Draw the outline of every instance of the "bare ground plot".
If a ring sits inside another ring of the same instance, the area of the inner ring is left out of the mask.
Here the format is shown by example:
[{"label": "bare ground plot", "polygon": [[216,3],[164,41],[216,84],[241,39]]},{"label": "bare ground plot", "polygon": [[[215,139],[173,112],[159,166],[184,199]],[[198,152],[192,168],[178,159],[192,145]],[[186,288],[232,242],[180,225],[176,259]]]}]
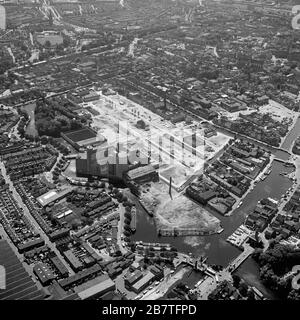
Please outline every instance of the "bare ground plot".
[{"label": "bare ground plot", "polygon": [[171,199],[160,206],[156,214],[157,224],[164,229],[168,228],[189,229],[195,229],[200,230],[204,232],[216,232],[219,228],[221,222],[202,207],[182,195],[172,200]]},{"label": "bare ground plot", "polygon": [[186,170],[183,166],[175,165],[177,166],[169,166],[167,169],[160,171],[160,175],[162,176],[169,181],[170,179],[171,176],[172,178],[172,182],[177,186],[181,186],[191,175],[192,177],[192,172],[190,172],[190,170]]},{"label": "bare ground plot", "polygon": [[285,118],[293,120],[297,114],[297,113],[293,111],[274,101],[270,100],[269,104],[264,106],[261,106],[259,109],[260,113],[261,113],[265,114],[270,113],[273,119],[281,122]]},{"label": "bare ground plot", "polygon": [[172,189],[172,199],[169,194],[169,186],[161,182],[156,183],[151,183],[144,187],[146,191],[142,194],[142,198],[146,204],[153,208],[155,216],[157,227],[164,229],[189,229],[187,228],[196,229],[205,232],[215,232],[219,230],[220,226],[220,221],[206,210],[183,195],[179,194]]}]

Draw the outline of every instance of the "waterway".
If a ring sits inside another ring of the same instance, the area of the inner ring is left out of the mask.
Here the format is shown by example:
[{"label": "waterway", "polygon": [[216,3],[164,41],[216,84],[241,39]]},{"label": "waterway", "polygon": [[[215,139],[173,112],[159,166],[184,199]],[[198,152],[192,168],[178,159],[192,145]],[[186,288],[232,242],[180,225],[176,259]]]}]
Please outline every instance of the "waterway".
[{"label": "waterway", "polygon": [[[290,156],[289,152],[290,153],[291,153],[294,142],[298,137],[300,134],[300,118],[298,118],[295,125],[289,133],[285,139],[281,147],[282,150],[276,151],[275,154],[276,157],[281,159],[284,160],[288,160]],[[287,151],[282,151],[285,150]]]},{"label": "waterway", "polygon": [[279,299],[274,292],[265,287],[261,282],[259,275],[259,267],[257,263],[252,259],[247,259],[240,267],[235,273],[236,274],[245,281],[248,285],[256,287],[256,288],[262,292],[267,299]]},{"label": "waterway", "polygon": [[35,137],[36,136],[38,136],[38,134],[37,130],[35,126],[35,111],[36,105],[35,103],[31,103],[22,107],[22,110],[26,111],[28,115],[30,118],[30,120],[26,128],[25,133]]},{"label": "waterway", "polygon": [[[149,217],[143,208],[137,203],[137,229],[132,238],[133,241],[158,242],[169,243],[176,247],[181,252],[191,253],[198,256],[203,254],[208,257],[208,262],[214,264],[225,266],[240,253],[240,250],[234,247],[226,241],[227,237],[233,233],[244,221],[246,216],[256,205],[260,200],[267,197],[271,197],[279,200],[282,195],[292,186],[292,182],[289,178],[278,175],[279,173],[286,172],[293,172],[292,168],[285,167],[283,163],[273,160],[271,173],[264,181],[260,181],[244,200],[242,205],[229,217],[224,217],[216,213],[212,212],[216,217],[220,219],[224,230],[221,234],[203,237],[158,237],[153,218]],[[243,263],[237,271],[244,277],[247,282],[265,293],[267,297],[275,298],[274,294],[267,289],[259,280],[259,272],[258,267],[254,261],[250,258]],[[289,153],[294,141],[298,137],[300,130],[300,119],[298,119],[294,127],[290,132],[283,143],[282,148],[287,151],[274,151],[275,157],[287,161],[289,158]]]},{"label": "waterway", "polygon": [[289,151],[291,151],[294,142],[300,134],[300,118],[298,118],[296,123],[292,130],[290,131],[285,140],[283,144],[282,145],[282,149]]},{"label": "waterway", "polygon": [[241,252],[226,241],[227,237],[233,233],[244,221],[246,216],[256,205],[262,198],[271,197],[279,200],[282,194],[286,192],[291,187],[292,183],[290,179],[279,175],[283,171],[288,172],[292,172],[291,168],[284,167],[282,163],[275,161],[272,166],[272,171],[268,177],[263,181],[259,182],[249,195],[245,199],[240,207],[229,217],[224,217],[210,210],[210,212],[220,219],[224,231],[220,234],[202,237],[158,237],[153,218],[149,217],[148,215],[138,203],[137,206],[137,229],[135,234],[133,235],[132,240],[137,241],[141,240],[147,242],[158,242],[169,243],[175,246],[181,252],[191,253],[198,256],[203,254],[208,257],[208,262],[225,266]]}]

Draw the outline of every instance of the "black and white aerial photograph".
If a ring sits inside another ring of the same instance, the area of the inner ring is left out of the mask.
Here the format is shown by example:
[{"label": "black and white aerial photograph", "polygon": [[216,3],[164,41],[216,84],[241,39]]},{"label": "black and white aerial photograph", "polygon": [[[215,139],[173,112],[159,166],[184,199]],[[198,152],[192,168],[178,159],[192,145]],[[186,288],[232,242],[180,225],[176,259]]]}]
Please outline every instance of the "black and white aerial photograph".
[{"label": "black and white aerial photograph", "polygon": [[34,305],[54,304],[57,300],[68,300],[68,308],[83,307],[82,300],[93,300],[98,319],[106,315],[129,318],[171,315],[177,318],[200,316],[202,306],[226,299],[229,306],[236,301],[264,306],[265,300],[282,301],[300,300],[300,0],[0,0],[0,309],[6,300],[38,300]]}]

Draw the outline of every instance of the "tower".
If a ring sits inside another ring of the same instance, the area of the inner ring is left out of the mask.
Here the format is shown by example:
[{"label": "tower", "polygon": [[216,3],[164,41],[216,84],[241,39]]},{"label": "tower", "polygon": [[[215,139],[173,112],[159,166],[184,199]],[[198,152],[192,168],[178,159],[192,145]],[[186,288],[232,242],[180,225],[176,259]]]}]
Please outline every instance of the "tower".
[{"label": "tower", "polygon": [[169,184],[169,193],[171,200],[172,198],[172,177],[170,177]]},{"label": "tower", "polygon": [[91,175],[92,174],[91,170],[92,172],[93,162],[93,155],[94,151],[92,147],[88,146],[87,149],[87,171],[88,175]]},{"label": "tower", "polygon": [[148,134],[148,139],[147,137],[148,143],[148,156],[150,162],[151,156],[151,132],[149,129]]},{"label": "tower", "polygon": [[193,129],[192,138],[192,153],[195,157],[196,154],[197,142],[196,129]]}]

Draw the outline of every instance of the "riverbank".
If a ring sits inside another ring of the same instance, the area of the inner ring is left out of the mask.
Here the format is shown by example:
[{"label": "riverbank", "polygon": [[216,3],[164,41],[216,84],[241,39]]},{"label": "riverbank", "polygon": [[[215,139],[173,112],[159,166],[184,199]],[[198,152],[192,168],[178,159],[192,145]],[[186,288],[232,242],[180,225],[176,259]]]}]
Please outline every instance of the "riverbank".
[{"label": "riverbank", "polygon": [[292,168],[287,168],[281,163],[276,161],[272,163],[272,170],[265,180],[258,182],[248,195],[244,200],[242,205],[229,217],[224,217],[209,209],[208,210],[210,213],[220,220],[224,231],[220,234],[211,235],[203,237],[196,236],[190,237],[158,237],[154,219],[149,216],[139,203],[135,196],[131,196],[132,200],[136,203],[137,211],[137,228],[136,233],[132,236],[132,240],[136,241],[169,243],[181,252],[194,254],[195,256],[204,255],[208,257],[208,262],[213,264],[226,266],[232,260],[239,255],[240,251],[225,241],[244,221],[246,216],[256,205],[262,198],[273,197],[271,198],[280,199],[282,195],[293,185],[289,178],[279,175],[282,171],[292,172]]},{"label": "riverbank", "polygon": [[[158,237],[155,225],[154,219],[150,217],[141,206],[137,203],[137,231],[132,237],[133,241],[157,242],[168,243],[177,248],[179,252],[190,253],[196,256],[205,255],[208,259],[208,263],[219,265],[226,266],[240,254],[240,250],[225,241],[244,221],[247,214],[253,210],[256,205],[261,199],[269,197],[279,200],[293,184],[292,180],[288,177],[279,174],[286,171],[289,175],[293,172],[293,168],[284,166],[284,163],[277,161],[272,161],[271,166],[272,169],[269,175],[263,180],[254,185],[252,190],[247,193],[243,199],[242,205],[234,210],[232,214],[228,217],[224,217],[208,209],[210,213],[219,219],[224,230],[221,234],[213,235],[202,237],[197,236],[185,237]],[[295,163],[296,167],[295,175],[299,184],[300,180],[300,157],[296,157],[291,161],[289,151],[293,142],[297,137],[300,131],[300,120],[298,120],[288,135],[283,144],[283,149],[279,150],[275,148],[272,149],[272,160],[275,158]],[[249,278],[254,269],[251,263],[252,259],[248,258],[239,268],[236,272],[242,270],[249,273],[248,278]],[[259,282],[259,275],[255,274],[255,281]],[[260,286],[254,284],[260,291],[264,292]]]}]

